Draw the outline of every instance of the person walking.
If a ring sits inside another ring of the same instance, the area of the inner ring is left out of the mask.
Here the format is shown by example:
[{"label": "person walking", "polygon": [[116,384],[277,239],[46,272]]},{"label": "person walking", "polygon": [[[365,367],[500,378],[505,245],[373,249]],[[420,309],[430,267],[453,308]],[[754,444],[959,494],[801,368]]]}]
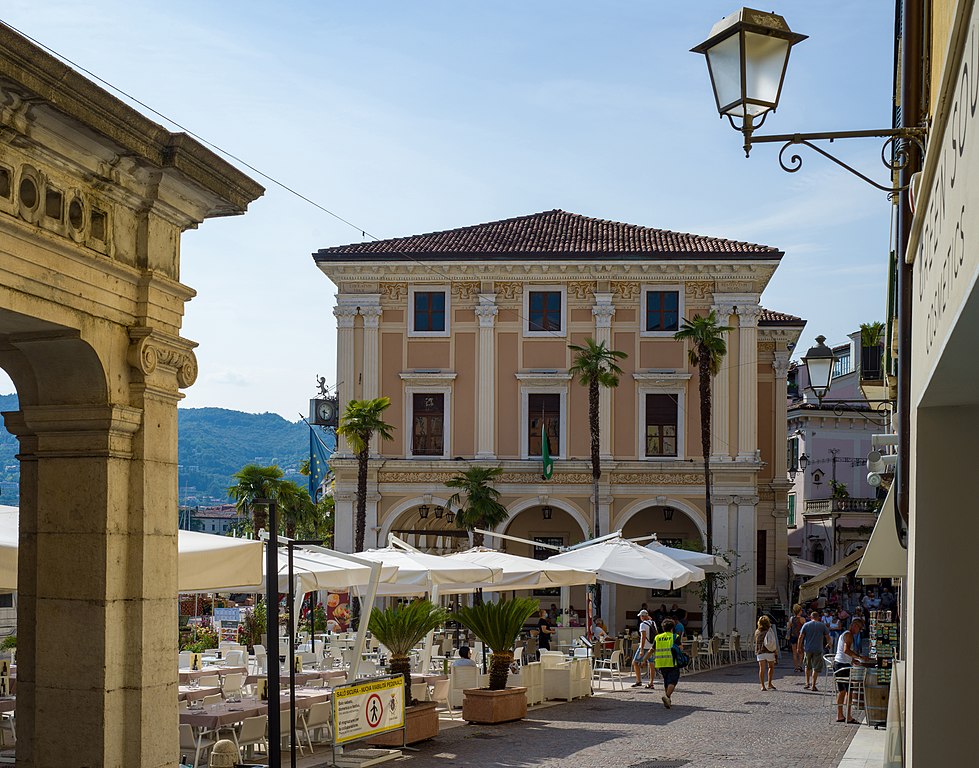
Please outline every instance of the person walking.
[{"label": "person walking", "polygon": [[[778,643],[777,636],[768,616],[764,615],[759,617],[754,637],[754,641],[756,656],[759,666],[759,679],[762,690],[775,690],[773,683],[774,668],[778,657]],[[768,685],[766,689],[766,672]]]},{"label": "person walking", "polygon": [[799,672],[803,671],[802,658],[802,651],[798,644],[798,640],[801,629],[805,622],[802,606],[797,603],[792,606],[793,616],[789,619],[788,632],[788,638],[793,656],[793,664],[795,671]]},{"label": "person walking", "polygon": [[663,680],[664,687],[663,704],[668,709],[672,707],[672,695],[680,678],[680,670],[677,666],[674,654],[674,649],[677,639],[674,633],[675,624],[672,619],[667,618],[662,623],[662,632],[654,636],[655,657],[654,658],[655,668],[659,670]]},{"label": "person walking", "polygon": [[818,611],[811,611],[810,620],[804,624],[800,632],[799,639],[797,644],[803,653],[806,681],[805,688],[817,691],[817,684],[818,678],[824,667],[823,652],[831,648],[831,641],[828,627],[820,621],[820,615]]},{"label": "person walking", "polygon": [[[836,667],[836,675],[843,670],[850,670],[854,663],[871,663],[872,660],[859,654],[854,647],[854,638],[863,628],[863,621],[855,618],[851,623],[849,629],[841,634],[837,643],[836,653],[834,660]],[[837,722],[846,722],[850,724],[859,724],[859,721],[852,718],[852,696],[850,692],[849,676],[841,679],[837,676]],[[844,719],[843,708],[844,701],[846,705],[846,716]]]},{"label": "person walking", "polygon": [[639,626],[639,643],[633,658],[632,667],[636,677],[636,682],[631,687],[643,687],[642,674],[644,665],[648,667],[649,681],[647,688],[654,689],[655,670],[653,652],[653,639],[655,632],[655,626],[647,610],[643,609],[638,612]]}]

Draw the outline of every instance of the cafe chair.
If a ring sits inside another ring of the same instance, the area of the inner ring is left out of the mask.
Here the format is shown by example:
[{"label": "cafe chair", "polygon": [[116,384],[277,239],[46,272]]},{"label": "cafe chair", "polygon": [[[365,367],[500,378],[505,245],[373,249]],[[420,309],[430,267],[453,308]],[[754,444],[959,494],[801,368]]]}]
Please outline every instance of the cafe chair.
[{"label": "cafe chair", "polygon": [[[290,719],[288,710],[286,710],[280,718],[280,732],[279,736],[281,749],[291,750],[289,743],[290,739]],[[300,755],[304,754],[304,748],[302,742],[302,734],[299,729],[302,727],[302,720],[297,711],[297,721],[296,719],[297,729],[295,735],[296,739],[296,743],[300,750]]]},{"label": "cafe chair", "polygon": [[7,746],[6,733],[9,732],[12,743],[16,743],[16,719],[15,712],[7,712],[0,714],[0,746]]},{"label": "cafe chair", "polygon": [[188,668],[190,664],[191,658],[191,653],[187,651],[183,651],[178,654],[178,668]]},{"label": "cafe chair", "polygon": [[179,747],[182,752],[193,750],[195,755],[191,764],[192,768],[197,768],[200,763],[201,756],[206,756],[211,747],[216,743],[214,739],[206,738],[202,732],[195,735],[194,730],[189,724],[180,724],[179,729]]},{"label": "cafe chair", "polygon": [[301,721],[303,730],[311,752],[313,751],[313,741],[311,734],[318,734],[316,743],[332,740],[332,711],[330,702],[320,702],[310,705],[308,711],[304,712]]},{"label": "cafe chair", "polygon": [[617,650],[612,652],[611,656],[607,659],[597,659],[594,664],[593,675],[594,679],[597,680],[600,685],[603,678],[607,673],[613,692],[615,689],[615,681],[619,682],[621,689],[625,688],[624,682],[621,678],[622,650]]},{"label": "cafe chair", "polygon": [[449,678],[435,680],[431,687],[430,700],[438,704],[443,703],[450,717],[454,719],[455,714],[453,709],[449,703],[449,692],[450,682]]},{"label": "cafe chair", "polygon": [[232,730],[233,739],[238,749],[242,754],[243,759],[251,759],[255,746],[261,746],[267,756],[268,752],[267,730],[268,720],[267,715],[245,718],[237,732]]},{"label": "cafe chair", "polygon": [[479,675],[478,668],[473,666],[450,666],[449,671],[449,677],[450,683],[448,700],[451,708],[462,706],[464,697],[463,691],[468,688],[474,688],[478,687]]},{"label": "cafe chair", "polygon": [[263,675],[267,673],[267,669],[268,659],[266,650],[264,646],[260,644],[254,645],[254,656],[249,659],[248,666],[250,673]]},{"label": "cafe chair", "polygon": [[221,687],[221,682],[219,675],[205,675],[198,678],[198,683],[200,687]]},{"label": "cafe chair", "polygon": [[220,694],[214,694],[203,697],[202,702],[204,707],[223,703],[223,696]]},{"label": "cafe chair", "polygon": [[242,666],[246,666],[245,658],[246,652],[239,649],[232,650],[229,650],[225,655],[225,666],[231,667]]},{"label": "cafe chair", "polygon": [[222,694],[226,699],[236,695],[240,696],[242,692],[242,687],[244,680],[244,675],[240,673],[230,673],[225,675],[221,686]]}]

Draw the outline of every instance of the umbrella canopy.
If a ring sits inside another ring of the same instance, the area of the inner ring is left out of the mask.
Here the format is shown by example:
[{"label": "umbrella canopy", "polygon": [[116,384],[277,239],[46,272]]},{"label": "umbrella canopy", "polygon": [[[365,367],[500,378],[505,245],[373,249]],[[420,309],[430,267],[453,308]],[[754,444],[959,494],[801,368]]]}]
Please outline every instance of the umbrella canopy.
[{"label": "umbrella canopy", "polygon": [[[483,547],[477,547],[446,556],[451,560],[500,569],[501,573],[496,582],[489,586],[477,585],[489,591],[503,591],[554,588],[593,584],[597,580],[594,572],[557,564],[548,560],[542,561],[498,551]],[[453,586],[442,590],[443,594],[447,593],[471,591],[474,587],[465,588]]]},{"label": "umbrella canopy", "polygon": [[698,567],[686,565],[655,551],[648,549],[622,538],[616,538],[598,542],[550,557],[545,562],[558,564],[595,572],[599,581],[653,589],[674,589],[705,578],[705,572]]},{"label": "umbrella canopy", "polygon": [[[240,540],[223,536],[180,530],[178,534],[178,592],[209,591],[230,591],[233,585],[259,583],[262,575],[263,549],[261,542]],[[19,535],[19,511],[18,507],[0,506],[0,590],[16,590]]]},{"label": "umbrella canopy", "polygon": [[357,557],[397,568],[397,573],[393,580],[379,585],[378,595],[411,595],[422,594],[437,586],[440,592],[451,591],[453,585],[464,586],[466,591],[479,587],[487,588],[500,577],[503,569],[420,552],[408,551],[393,547],[356,552]]},{"label": "umbrella canopy", "polygon": [[681,549],[667,546],[655,540],[646,545],[646,549],[665,555],[686,565],[697,567],[706,572],[722,572],[728,570],[729,564],[723,557],[706,553]]}]

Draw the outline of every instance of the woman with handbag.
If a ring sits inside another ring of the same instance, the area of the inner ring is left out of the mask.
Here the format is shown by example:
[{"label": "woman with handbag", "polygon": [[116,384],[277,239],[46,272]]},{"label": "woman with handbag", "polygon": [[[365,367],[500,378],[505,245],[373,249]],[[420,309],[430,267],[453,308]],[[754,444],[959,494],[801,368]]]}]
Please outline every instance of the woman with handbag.
[{"label": "woman with handbag", "polygon": [[[776,634],[768,616],[762,615],[758,620],[757,627],[754,637],[756,656],[759,666],[759,679],[761,686],[761,690],[775,690],[773,683],[774,668],[778,657],[778,643]],[[767,689],[766,686],[766,672],[767,674]]]}]

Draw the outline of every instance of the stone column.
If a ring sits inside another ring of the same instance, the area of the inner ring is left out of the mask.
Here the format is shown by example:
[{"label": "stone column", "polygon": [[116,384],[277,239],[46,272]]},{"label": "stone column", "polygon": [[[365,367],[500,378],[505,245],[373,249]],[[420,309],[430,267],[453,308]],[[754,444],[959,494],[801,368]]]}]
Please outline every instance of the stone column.
[{"label": "stone column", "polygon": [[479,331],[477,397],[477,421],[476,460],[495,460],[495,420],[496,386],[495,324],[499,309],[496,305],[496,296],[492,293],[479,295],[475,313],[479,322]]},{"label": "stone column", "polygon": [[775,375],[775,384],[774,389],[775,407],[774,422],[776,429],[776,438],[782,437],[782,440],[776,440],[773,462],[773,476],[776,481],[785,481],[787,477],[787,452],[784,447],[785,443],[787,424],[787,375],[791,353],[787,350],[776,350],[772,364]]},{"label": "stone column", "polygon": [[[726,495],[715,495],[712,500],[713,522],[713,547],[716,552],[729,557],[730,551],[736,549],[736,539],[734,535],[736,528],[736,515],[733,497]],[[715,612],[715,632],[728,632],[733,624],[729,609]],[[733,584],[730,580],[726,585],[718,589],[717,594],[718,599],[723,598],[733,601]],[[704,619],[706,621],[706,613]]]},{"label": "stone column", "polygon": [[[712,387],[711,457],[712,461],[722,462],[731,460],[732,448],[730,444],[730,379],[733,366],[731,356],[726,356],[722,362],[720,370],[713,380]],[[716,315],[717,324],[721,326],[730,326],[730,319],[734,309],[731,303],[717,300],[711,309]]]},{"label": "stone column", "polygon": [[[597,344],[605,343],[606,348],[611,349],[611,326],[615,311],[611,293],[595,293],[596,303],[592,310],[595,321],[595,340]],[[612,460],[611,446],[612,434],[612,390],[607,387],[599,387],[599,452],[602,460]],[[608,530],[607,521],[602,523],[604,532]]]},{"label": "stone column", "polygon": [[343,490],[337,489],[334,494],[335,503],[334,518],[334,545],[339,552],[354,552],[354,521],[356,498],[356,481],[354,477],[350,490]]},{"label": "stone column", "polygon": [[738,305],[739,329],[739,358],[738,362],[739,388],[738,450],[737,457],[739,461],[757,462],[757,423],[758,419],[757,400],[757,331],[760,307],[756,305]]},{"label": "stone column", "polygon": [[[337,383],[339,411],[342,416],[348,402],[353,398],[356,383],[354,337],[354,324],[358,309],[349,296],[341,295],[337,297],[338,303],[333,312],[337,320]],[[338,436],[338,443],[335,458],[351,458],[352,454],[346,439]]]},{"label": "stone column", "polygon": [[[362,390],[362,399],[369,400],[380,397],[379,387],[380,369],[379,340],[379,327],[382,310],[379,304],[379,295],[359,295],[359,312],[363,319]],[[375,434],[371,439],[370,454],[372,458],[379,455],[380,438]]]},{"label": "stone column", "polygon": [[757,588],[756,579],[756,544],[757,522],[756,509],[759,500],[758,496],[749,496],[743,495],[734,497],[736,503],[737,525],[737,540],[738,566],[741,572],[737,574],[734,592],[736,596],[735,625],[742,635],[748,635],[755,625]]}]

